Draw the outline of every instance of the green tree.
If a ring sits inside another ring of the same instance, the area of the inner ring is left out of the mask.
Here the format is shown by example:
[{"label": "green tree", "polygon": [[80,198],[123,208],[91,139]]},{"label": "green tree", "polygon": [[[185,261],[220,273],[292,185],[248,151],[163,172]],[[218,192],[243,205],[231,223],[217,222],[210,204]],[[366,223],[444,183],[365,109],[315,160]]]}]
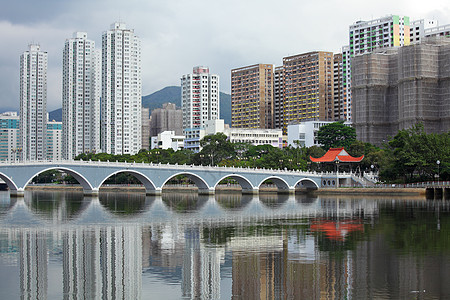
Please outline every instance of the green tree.
[{"label": "green tree", "polygon": [[[426,134],[422,124],[415,124],[412,128],[400,130],[395,137],[390,140],[388,144],[387,155],[390,159],[380,174],[383,179],[388,181],[409,182],[433,180],[435,175],[439,173],[441,179],[447,178],[449,169],[450,155],[450,137],[449,133],[439,134],[434,133],[430,134]],[[440,165],[436,164],[439,159]]]},{"label": "green tree", "polygon": [[234,145],[228,140],[227,136],[223,133],[217,133],[217,134],[205,136],[200,142],[202,149],[199,153],[198,157],[201,164],[206,165],[218,165],[221,161],[226,159],[230,159],[236,156]]},{"label": "green tree", "polygon": [[354,128],[349,126],[344,125],[344,124],[341,120],[340,122],[336,122],[328,124],[323,126],[319,129],[317,139],[319,144],[323,145],[322,148],[326,150],[330,148],[344,147],[346,148],[350,146],[356,139],[356,132]]}]

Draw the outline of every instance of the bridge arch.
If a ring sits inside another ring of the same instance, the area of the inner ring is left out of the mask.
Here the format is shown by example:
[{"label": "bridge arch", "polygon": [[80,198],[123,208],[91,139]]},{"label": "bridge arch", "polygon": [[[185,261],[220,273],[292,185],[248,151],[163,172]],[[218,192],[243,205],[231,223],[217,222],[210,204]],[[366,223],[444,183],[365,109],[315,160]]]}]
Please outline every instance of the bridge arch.
[{"label": "bridge arch", "polygon": [[172,175],[165,180],[161,186],[162,189],[166,183],[173,178],[180,175],[184,175],[186,176],[195,183],[199,190],[209,190],[209,186],[207,183],[203,178],[196,174],[189,172],[179,172]]},{"label": "bridge arch", "polygon": [[155,184],[145,175],[135,170],[126,169],[122,169],[111,173],[104,178],[103,179],[100,183],[98,187],[99,188],[103,185],[106,180],[113,176],[117,174],[124,173],[132,175],[141,182],[144,186],[146,190],[146,192],[154,191],[156,188]]},{"label": "bridge arch", "polygon": [[258,187],[260,187],[265,181],[270,180],[277,186],[278,190],[289,190],[289,184],[283,179],[277,176],[270,176],[265,178],[260,182]]},{"label": "bridge arch", "polygon": [[15,182],[10,178],[6,175],[0,172],[0,177],[7,185],[10,190],[18,191],[18,188]]},{"label": "bridge arch", "polygon": [[295,188],[301,187],[299,188],[312,189],[319,189],[319,185],[313,180],[309,178],[303,178],[295,183]]},{"label": "bridge arch", "polygon": [[223,180],[227,178],[230,178],[236,180],[242,188],[242,190],[251,190],[254,188],[250,181],[245,177],[240,175],[234,174],[230,174],[224,176],[217,181],[214,186],[214,189],[216,189],[219,183]]},{"label": "bridge arch", "polygon": [[29,178],[24,185],[23,189],[25,189],[35,176],[36,176],[44,172],[51,170],[56,170],[63,171],[69,174],[75,178],[85,191],[89,191],[93,190],[93,187],[91,183],[81,174],[69,168],[56,166],[55,167],[45,168],[36,173]]}]

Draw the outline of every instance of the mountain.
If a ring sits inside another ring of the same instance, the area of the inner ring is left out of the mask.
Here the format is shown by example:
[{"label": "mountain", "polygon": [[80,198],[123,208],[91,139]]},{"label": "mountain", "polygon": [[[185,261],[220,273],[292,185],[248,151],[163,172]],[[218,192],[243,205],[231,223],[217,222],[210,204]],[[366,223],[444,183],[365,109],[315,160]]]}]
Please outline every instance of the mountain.
[{"label": "mountain", "polygon": [[[148,95],[142,97],[142,106],[150,109],[150,114],[153,109],[162,108],[162,105],[169,102],[174,103],[177,107],[181,107],[181,87],[177,86],[169,86],[160,90]],[[231,95],[221,92],[220,93],[220,118],[223,119],[226,124],[231,124]],[[49,112],[49,120],[62,121],[62,108]]]},{"label": "mountain", "polygon": [[53,111],[49,112],[49,120],[52,121],[54,120],[60,122],[62,121],[62,108],[58,108],[60,109],[57,109]]}]

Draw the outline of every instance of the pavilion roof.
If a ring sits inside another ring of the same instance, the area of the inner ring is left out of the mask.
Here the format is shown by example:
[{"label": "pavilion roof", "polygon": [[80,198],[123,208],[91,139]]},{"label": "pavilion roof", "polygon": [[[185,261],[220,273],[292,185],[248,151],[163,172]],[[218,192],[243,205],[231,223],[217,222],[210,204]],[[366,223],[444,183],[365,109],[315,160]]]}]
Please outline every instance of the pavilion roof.
[{"label": "pavilion roof", "polygon": [[320,158],[315,158],[311,156],[310,157],[311,161],[314,162],[335,162],[337,161],[345,163],[346,162],[361,162],[364,157],[364,155],[360,157],[353,157],[348,154],[343,147],[339,148],[330,148],[325,155]]}]

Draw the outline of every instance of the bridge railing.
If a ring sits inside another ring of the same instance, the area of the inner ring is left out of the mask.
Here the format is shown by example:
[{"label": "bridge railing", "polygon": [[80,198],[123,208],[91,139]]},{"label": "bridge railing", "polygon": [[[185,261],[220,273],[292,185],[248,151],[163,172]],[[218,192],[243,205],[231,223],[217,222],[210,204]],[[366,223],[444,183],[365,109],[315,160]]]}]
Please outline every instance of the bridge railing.
[{"label": "bridge railing", "polygon": [[361,177],[358,173],[354,172],[335,172],[300,171],[298,170],[278,169],[252,168],[248,167],[244,168],[240,167],[214,166],[185,165],[155,163],[133,162],[106,161],[79,160],[23,160],[12,162],[4,161],[0,161],[0,165],[46,165],[50,164],[57,165],[85,165],[110,166],[129,168],[129,167],[138,168],[159,167],[164,168],[177,169],[186,171],[190,169],[195,170],[215,170],[219,169],[228,172],[246,172],[270,174],[274,175],[277,174],[310,175],[322,177],[325,176],[329,177],[333,176],[346,177],[358,176]]}]

